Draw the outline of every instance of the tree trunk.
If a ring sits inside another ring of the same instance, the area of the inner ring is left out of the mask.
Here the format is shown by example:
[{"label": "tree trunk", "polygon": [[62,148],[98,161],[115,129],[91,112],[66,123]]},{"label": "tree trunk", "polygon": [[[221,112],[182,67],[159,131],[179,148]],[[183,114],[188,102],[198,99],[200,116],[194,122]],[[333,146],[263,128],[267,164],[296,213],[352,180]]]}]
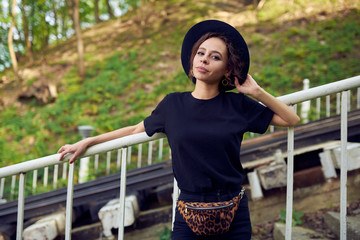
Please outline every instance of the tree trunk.
[{"label": "tree trunk", "polygon": [[32,65],[34,60],[33,59],[33,55],[31,45],[32,45],[29,36],[29,31],[28,20],[25,9],[25,1],[23,0],[20,8],[22,13],[23,24],[25,41],[25,53],[28,58],[31,65]]},{"label": "tree trunk", "polygon": [[83,61],[84,50],[81,31],[80,25],[79,10],[79,0],[73,0],[73,23],[76,34],[77,41],[78,59],[79,74],[83,79],[85,75],[84,59]]},{"label": "tree trunk", "polygon": [[114,18],[114,14],[110,4],[109,1],[110,0],[105,0],[108,12],[110,19]]},{"label": "tree trunk", "polygon": [[97,23],[101,22],[99,15],[99,0],[94,0],[94,7],[95,19],[95,23]]},{"label": "tree trunk", "polygon": [[62,11],[60,12],[61,16],[61,31],[62,39],[66,39],[67,38],[66,33],[66,22],[67,16],[66,11]]},{"label": "tree trunk", "polygon": [[58,23],[57,8],[56,1],[52,1],[53,10],[54,16],[54,20],[55,24],[54,22],[55,33],[56,41],[58,41]]},{"label": "tree trunk", "polygon": [[50,25],[46,20],[44,16],[44,20],[43,20],[45,24],[45,27],[46,31],[44,31],[43,42],[43,46],[44,48],[48,47],[50,40],[49,42],[50,38]]},{"label": "tree trunk", "polygon": [[18,65],[17,61],[16,56],[13,45],[13,29],[15,26],[15,16],[16,0],[13,0],[12,5],[12,23],[9,29],[8,38],[8,46],[12,64],[14,72],[16,79],[18,79]]},{"label": "tree trunk", "polygon": [[74,1],[76,0],[66,0],[67,10],[68,8],[69,16],[71,17],[73,24],[74,22]]}]

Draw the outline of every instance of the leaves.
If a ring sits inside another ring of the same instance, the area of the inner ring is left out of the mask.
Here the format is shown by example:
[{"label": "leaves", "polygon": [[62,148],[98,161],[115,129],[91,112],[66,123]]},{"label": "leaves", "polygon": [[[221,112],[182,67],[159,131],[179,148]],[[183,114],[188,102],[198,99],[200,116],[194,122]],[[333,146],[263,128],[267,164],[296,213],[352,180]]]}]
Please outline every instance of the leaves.
[{"label": "leaves", "polygon": [[[303,224],[303,222],[301,218],[302,218],[304,214],[302,213],[304,212],[301,212],[293,211],[292,224],[292,226],[295,226]],[[282,209],[281,208],[280,215],[280,221],[278,222],[285,223],[286,221],[286,210]]]}]

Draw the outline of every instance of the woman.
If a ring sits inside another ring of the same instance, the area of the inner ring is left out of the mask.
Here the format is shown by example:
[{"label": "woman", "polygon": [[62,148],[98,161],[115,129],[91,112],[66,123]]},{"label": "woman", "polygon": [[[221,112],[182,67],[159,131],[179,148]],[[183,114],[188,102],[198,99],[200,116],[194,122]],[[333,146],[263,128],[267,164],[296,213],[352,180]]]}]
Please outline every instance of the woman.
[{"label": "woman", "polygon": [[[251,226],[246,195],[243,190],[242,185],[246,175],[240,162],[240,148],[243,134],[248,131],[259,133],[264,133],[270,124],[277,126],[295,126],[299,121],[299,117],[286,105],[263,90],[248,73],[249,65],[249,55],[247,46],[243,38],[237,30],[224,22],[213,20],[209,20],[198,23],[189,30],[184,39],[181,56],[183,68],[195,84],[194,92],[173,93],[166,96],[148,118],[136,125],[120,129],[94,137],[85,139],[72,145],[65,145],[59,149],[60,161],[67,153],[72,153],[70,164],[84,152],[87,147],[95,144],[144,131],[150,136],[157,132],[164,132],[167,136],[172,151],[173,171],[181,191],[178,202],[178,207],[176,213],[172,239],[251,239]],[[263,105],[244,95],[246,94],[263,103]],[[237,88],[238,93],[225,91]]]}]

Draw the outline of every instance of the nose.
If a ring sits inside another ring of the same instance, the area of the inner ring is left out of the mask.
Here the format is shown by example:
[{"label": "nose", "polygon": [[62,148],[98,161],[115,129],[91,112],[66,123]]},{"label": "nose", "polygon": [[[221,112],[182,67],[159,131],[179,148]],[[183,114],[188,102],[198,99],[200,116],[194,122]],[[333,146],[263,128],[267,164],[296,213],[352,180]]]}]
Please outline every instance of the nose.
[{"label": "nose", "polygon": [[207,64],[208,62],[207,58],[205,57],[207,56],[203,56],[200,60],[202,63]]}]

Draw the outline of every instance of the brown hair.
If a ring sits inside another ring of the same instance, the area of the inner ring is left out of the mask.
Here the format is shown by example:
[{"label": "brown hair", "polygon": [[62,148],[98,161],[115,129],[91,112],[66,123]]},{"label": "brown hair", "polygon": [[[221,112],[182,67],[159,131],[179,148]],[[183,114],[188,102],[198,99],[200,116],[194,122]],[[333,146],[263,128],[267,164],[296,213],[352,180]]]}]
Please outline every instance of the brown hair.
[{"label": "brown hair", "polygon": [[[213,38],[218,38],[224,41],[228,52],[228,61],[227,68],[229,71],[229,77],[231,80],[231,84],[234,84],[234,77],[236,76],[238,79],[240,84],[241,84],[246,80],[241,78],[241,74],[243,67],[244,64],[236,50],[231,42],[228,37],[221,33],[211,32],[205,34],[201,37],[199,39],[193,46],[192,50],[189,65],[190,63],[189,79],[194,78],[192,75],[193,61],[196,54],[200,45],[208,39]],[[225,91],[225,85],[224,87],[220,81],[219,88],[220,91]]]}]

